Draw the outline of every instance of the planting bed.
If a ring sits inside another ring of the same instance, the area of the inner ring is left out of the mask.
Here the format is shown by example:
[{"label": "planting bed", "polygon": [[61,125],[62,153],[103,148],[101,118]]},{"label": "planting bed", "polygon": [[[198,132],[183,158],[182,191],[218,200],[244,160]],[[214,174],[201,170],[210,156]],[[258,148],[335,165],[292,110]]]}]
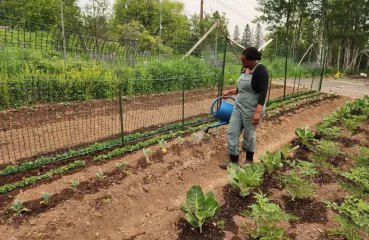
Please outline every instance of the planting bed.
[{"label": "planting bed", "polygon": [[[64,103],[24,107],[0,112],[0,159],[5,163],[25,161],[40,156],[65,152],[68,148],[89,145],[98,141],[119,138],[121,132],[119,101],[115,100],[108,101],[104,100]],[[123,126],[125,135],[135,132],[145,131],[182,120],[182,93],[168,93],[164,94],[147,95],[123,99]],[[217,95],[217,89],[207,89],[203,90],[193,90],[185,92],[185,108],[184,115],[187,120],[208,114],[210,105]],[[272,98],[283,96],[283,88],[279,86],[273,86],[270,96]],[[287,88],[287,94],[292,93],[292,88]]]},{"label": "planting bed", "polygon": [[[254,193],[244,198],[238,196],[239,190],[228,185],[227,172],[217,166],[227,158],[225,127],[210,130],[210,136],[197,144],[191,134],[198,128],[179,133],[175,136],[182,136],[186,141],[180,144],[177,139],[167,140],[169,145],[165,154],[158,145],[144,147],[153,149],[148,159],[153,163],[148,164],[141,150],[132,152],[116,151],[117,156],[105,158],[101,161],[93,161],[104,155],[109,156],[110,149],[83,156],[78,156],[48,165],[36,167],[32,170],[0,177],[0,182],[13,183],[27,177],[43,174],[80,159],[85,162],[85,167],[70,170],[63,174],[55,174],[50,178],[22,188],[15,189],[0,195],[1,222],[0,229],[3,239],[165,239],[253,239],[247,234],[256,227],[249,219],[240,215],[255,202]],[[335,212],[324,204],[323,200],[335,201],[343,199],[347,191],[337,184],[342,177],[327,170],[315,177],[315,197],[293,200],[278,179],[265,173],[264,182],[260,188],[273,203],[277,203],[285,212],[298,216],[299,220],[282,221],[277,225],[284,228],[287,236],[292,239],[335,239],[327,236],[327,229],[339,226],[332,218]],[[334,111],[351,99],[340,97],[328,96],[324,99],[302,99],[289,108],[285,105],[277,108],[279,112],[271,117],[267,117],[257,131],[257,155],[275,151],[285,143],[300,143],[295,137],[295,128],[314,125],[322,120],[322,115]],[[180,203],[185,200],[187,191],[193,185],[201,185],[204,191],[213,191],[220,206],[219,214],[215,218],[204,225],[202,235],[183,219],[184,213],[179,210]],[[351,151],[358,151],[358,143],[362,146],[369,145],[367,138],[368,120],[353,135],[342,128],[344,136],[339,138],[337,144],[342,150],[342,154],[331,161],[339,169],[348,170],[352,165]],[[31,209],[19,215],[7,209],[16,199],[23,200],[23,207]],[[293,159],[311,160],[313,153],[307,148],[300,148]],[[40,204],[41,192],[54,193],[48,205]],[[128,161],[128,172],[117,169],[116,163]],[[73,180],[80,182],[75,192],[70,187]],[[98,180],[95,175],[100,170],[105,174],[105,178]],[[293,168],[286,166],[277,172],[283,174]],[[344,139],[356,139],[352,146],[348,146]],[[224,230],[219,229],[220,220],[224,220]],[[246,158],[242,152],[241,159]],[[135,146],[136,141],[130,145]]]}]

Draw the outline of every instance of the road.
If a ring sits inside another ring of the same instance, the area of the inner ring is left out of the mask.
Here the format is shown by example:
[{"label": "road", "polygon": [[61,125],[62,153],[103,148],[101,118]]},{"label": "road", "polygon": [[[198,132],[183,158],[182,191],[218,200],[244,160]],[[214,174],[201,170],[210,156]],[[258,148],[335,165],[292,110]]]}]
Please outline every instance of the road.
[{"label": "road", "polygon": [[[352,82],[344,81],[330,80],[324,79],[322,85],[322,91],[325,92],[331,93],[335,92],[339,95],[347,96],[357,98],[359,98],[369,94],[369,86],[362,82]],[[311,88],[312,79],[301,79],[300,83],[300,87]],[[313,82],[313,89],[319,89],[319,79],[315,78]],[[293,88],[294,83],[294,79],[287,79],[287,86],[292,86]],[[273,83],[282,84],[283,86],[284,81],[283,79],[273,80]],[[296,89],[297,85],[298,80],[296,82]]]}]

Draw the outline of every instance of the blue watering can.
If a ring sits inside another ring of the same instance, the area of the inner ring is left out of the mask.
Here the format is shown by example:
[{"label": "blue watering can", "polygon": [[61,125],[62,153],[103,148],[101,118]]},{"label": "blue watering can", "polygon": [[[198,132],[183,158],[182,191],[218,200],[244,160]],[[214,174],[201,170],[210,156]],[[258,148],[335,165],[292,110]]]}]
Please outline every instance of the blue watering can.
[{"label": "blue watering can", "polygon": [[[230,120],[232,113],[234,105],[234,104],[224,101],[223,101],[222,97],[218,97],[220,98],[215,99],[211,106],[210,111],[211,114],[215,117],[220,120],[219,122],[210,126],[206,127],[202,129],[203,132],[208,133],[209,129],[212,128],[228,124]],[[215,105],[219,100],[220,102],[218,109],[214,113],[214,107]],[[230,99],[234,101],[236,100],[232,97],[227,97]]]}]

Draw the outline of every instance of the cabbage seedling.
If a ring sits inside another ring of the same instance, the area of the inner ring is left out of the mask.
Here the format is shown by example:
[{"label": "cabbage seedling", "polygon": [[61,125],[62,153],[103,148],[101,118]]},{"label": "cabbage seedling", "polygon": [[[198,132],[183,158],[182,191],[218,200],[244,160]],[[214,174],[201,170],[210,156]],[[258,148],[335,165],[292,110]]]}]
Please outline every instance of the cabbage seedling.
[{"label": "cabbage seedling", "polygon": [[77,187],[79,186],[79,182],[75,181],[72,181],[71,186],[72,187],[68,187],[74,191],[76,191]]},{"label": "cabbage seedling", "polygon": [[178,143],[183,144],[184,140],[184,138],[180,137],[177,138]]},{"label": "cabbage seedling", "polygon": [[116,163],[116,167],[122,170],[125,174],[130,175],[128,174],[132,174],[133,173],[129,170],[127,170],[128,163],[125,161],[122,163]]},{"label": "cabbage seedling", "polygon": [[100,168],[99,172],[96,173],[96,176],[98,180],[104,180],[102,179],[106,178],[106,174],[105,176],[103,172]]},{"label": "cabbage seedling", "polygon": [[23,208],[23,201],[16,199],[15,202],[10,208],[12,211],[17,213],[18,214],[19,214],[24,211],[29,212],[27,211],[31,211],[29,209],[25,208]]},{"label": "cabbage seedling", "polygon": [[40,201],[40,204],[44,204],[48,205],[50,201],[51,196],[53,196],[53,194],[44,192],[40,193],[42,194],[42,199],[44,200]]},{"label": "cabbage seedling", "polygon": [[163,139],[162,138],[159,142],[160,147],[162,148],[162,152],[165,153],[166,153],[168,145],[168,143]]},{"label": "cabbage seedling", "polygon": [[143,152],[145,157],[148,164],[152,163],[154,163],[150,161],[149,157],[151,153],[151,150],[149,149],[143,149]]},{"label": "cabbage seedling", "polygon": [[185,218],[194,228],[199,228],[201,234],[202,232],[202,227],[205,221],[214,217],[219,211],[219,205],[217,201],[213,192],[209,192],[204,194],[200,186],[194,184],[186,194],[186,202],[181,204],[180,209],[181,210],[186,213]]}]

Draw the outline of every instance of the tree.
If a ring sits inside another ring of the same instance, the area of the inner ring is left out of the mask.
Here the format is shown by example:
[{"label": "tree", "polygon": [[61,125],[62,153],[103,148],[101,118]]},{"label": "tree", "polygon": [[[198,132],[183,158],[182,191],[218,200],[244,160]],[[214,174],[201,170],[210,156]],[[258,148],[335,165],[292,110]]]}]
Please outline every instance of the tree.
[{"label": "tree", "polygon": [[108,12],[109,4],[108,0],[89,0],[85,7],[85,11],[83,13],[83,27],[85,34],[99,38],[101,38],[105,36],[108,31],[108,26],[109,14]]},{"label": "tree", "polygon": [[241,44],[246,47],[248,47],[252,45],[252,35],[251,30],[249,24],[247,24],[244,30],[242,37]]},{"label": "tree", "polygon": [[116,29],[120,25],[128,24],[130,22],[134,20],[139,22],[149,34],[159,36],[160,22],[162,26],[162,37],[161,39],[163,43],[175,43],[175,45],[181,45],[185,39],[187,39],[190,34],[190,25],[188,20],[183,13],[184,8],[184,4],[180,2],[171,0],[117,0],[114,5],[113,8],[112,29]]},{"label": "tree", "polygon": [[260,23],[257,24],[255,35],[254,46],[254,47],[259,48],[263,43],[263,36],[262,29]]},{"label": "tree", "polygon": [[234,30],[233,39],[234,40],[237,42],[240,42],[240,32],[238,26],[239,25],[236,25]]},{"label": "tree", "polygon": [[[52,28],[52,26],[59,25],[61,24],[60,15],[60,0],[7,0],[4,10],[6,17],[9,17],[25,23],[24,25],[27,30],[43,30]],[[64,15],[65,21],[66,31],[70,30],[73,31],[81,28],[81,9],[77,5],[77,0],[63,0]]]}]

